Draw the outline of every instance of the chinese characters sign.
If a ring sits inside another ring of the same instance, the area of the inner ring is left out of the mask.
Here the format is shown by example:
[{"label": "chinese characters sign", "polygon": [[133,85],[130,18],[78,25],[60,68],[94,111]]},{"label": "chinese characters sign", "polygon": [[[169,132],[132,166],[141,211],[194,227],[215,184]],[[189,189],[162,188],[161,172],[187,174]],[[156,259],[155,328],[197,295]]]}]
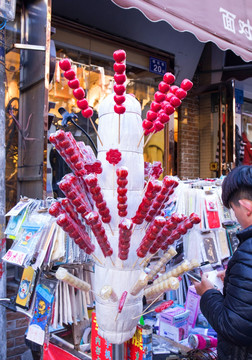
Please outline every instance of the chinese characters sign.
[{"label": "chinese characters sign", "polygon": [[248,18],[246,22],[240,19],[238,19],[236,15],[229,11],[221,7],[220,8],[219,10],[222,15],[223,23],[225,29],[235,34],[237,33],[237,31],[247,37],[248,40],[252,40],[252,27]]},{"label": "chinese characters sign", "polygon": [[[98,325],[96,319],[96,315],[94,311],[92,314],[92,327],[91,344],[92,360],[112,360],[112,344],[109,343],[103,338],[98,334]],[[132,339],[124,343],[125,354],[127,354],[127,360],[143,360],[143,350],[142,329],[138,327]]]}]

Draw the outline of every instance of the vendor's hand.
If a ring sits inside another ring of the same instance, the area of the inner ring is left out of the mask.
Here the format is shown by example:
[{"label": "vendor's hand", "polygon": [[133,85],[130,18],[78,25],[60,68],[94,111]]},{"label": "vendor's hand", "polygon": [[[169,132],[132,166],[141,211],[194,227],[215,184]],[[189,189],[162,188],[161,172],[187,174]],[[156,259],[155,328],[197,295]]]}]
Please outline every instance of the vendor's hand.
[{"label": "vendor's hand", "polygon": [[217,272],[217,277],[219,277],[222,281],[223,282],[224,282],[224,278],[225,276],[226,270],[222,270]]},{"label": "vendor's hand", "polygon": [[207,275],[203,273],[201,280],[201,282],[193,281],[193,285],[195,286],[196,291],[198,295],[202,296],[207,290],[212,289],[214,288],[213,284],[208,280],[208,276]]}]

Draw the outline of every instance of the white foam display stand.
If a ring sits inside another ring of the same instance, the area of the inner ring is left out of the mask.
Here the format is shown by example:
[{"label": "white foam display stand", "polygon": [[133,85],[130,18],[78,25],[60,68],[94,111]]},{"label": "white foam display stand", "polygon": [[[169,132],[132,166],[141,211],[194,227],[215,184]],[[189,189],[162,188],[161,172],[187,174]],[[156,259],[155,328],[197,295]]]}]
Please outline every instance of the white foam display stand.
[{"label": "white foam display stand", "polygon": [[[128,291],[126,301],[122,311],[115,321],[119,304],[110,300],[104,300],[96,295],[96,314],[99,334],[113,344],[120,344],[130,339],[134,334],[139,319],[131,319],[135,316],[139,315],[142,311],[142,301],[143,291],[136,296],[130,295],[129,291],[138,280],[141,271],[138,264],[133,269],[133,265],[137,259],[136,250],[140,242],[144,235],[144,228],[141,226],[136,226],[131,239],[131,244],[128,259],[122,262],[118,257],[118,238],[119,232],[118,225],[121,219],[118,215],[117,204],[117,199],[116,168],[123,166],[128,167],[128,189],[127,196],[128,212],[127,219],[133,217],[142,199],[143,194],[144,180],[143,139],[138,147],[137,146],[142,134],[141,106],[134,96],[127,94],[125,103],[126,111],[120,118],[120,143],[118,138],[119,132],[119,115],[114,112],[114,107],[115,103],[113,98],[114,94],[110,94],[101,104],[99,110],[99,118],[98,133],[103,143],[103,147],[98,140],[98,158],[102,163],[103,172],[98,177],[99,184],[112,217],[110,225],[114,234],[113,236],[108,224],[103,224],[113,251],[111,258],[104,258],[100,249],[94,237],[92,238],[96,246],[95,255],[104,263],[104,267],[98,264],[95,265],[95,272],[94,291],[99,294],[103,286],[107,285],[111,286],[119,299],[124,291]],[[106,153],[111,149],[118,149],[122,155],[122,160],[115,167],[106,160]]]}]

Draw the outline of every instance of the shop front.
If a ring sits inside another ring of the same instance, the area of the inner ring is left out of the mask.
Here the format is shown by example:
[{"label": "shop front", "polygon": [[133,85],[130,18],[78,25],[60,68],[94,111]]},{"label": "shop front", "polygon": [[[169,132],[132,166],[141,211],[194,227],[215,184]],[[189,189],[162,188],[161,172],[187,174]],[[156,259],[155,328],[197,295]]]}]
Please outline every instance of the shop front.
[{"label": "shop front", "polygon": [[[60,282],[57,295],[58,318],[53,316],[54,329],[68,324],[62,333],[60,343],[69,347],[68,337],[71,324],[81,322],[81,326],[75,327],[74,341],[70,357],[86,358],[90,356],[78,337],[84,326],[89,330],[94,298],[106,284],[99,280],[94,284],[93,265],[97,266],[97,273],[101,274],[100,253],[94,253],[95,257],[90,257],[49,217],[44,216],[45,207],[58,203],[65,194],[59,184],[64,176],[72,170],[49,139],[50,135],[62,130],[71,133],[76,141],[90,147],[95,155],[101,151],[101,142],[107,140],[96,135],[100,125],[105,128],[99,118],[99,110],[103,102],[113,91],[115,76],[113,52],[123,48],[126,52],[126,84],[127,94],[133,94],[141,109],[141,121],[145,119],[164,74],[169,71],[177,76],[175,84],[179,86],[184,78],[192,80],[194,85],[182,103],[174,112],[164,129],[142,140],[143,160],[148,163],[160,162],[163,172],[159,179],[162,183],[167,175],[177,175],[179,179],[179,190],[166,208],[165,222],[175,210],[187,216],[187,224],[191,213],[196,212],[204,221],[191,232],[173,241],[178,257],[172,261],[172,253],[167,254],[167,272],[171,271],[178,277],[189,271],[188,267],[209,261],[213,272],[219,266],[225,266],[226,260],[235,249],[236,245],[234,233],[238,226],[229,213],[224,213],[221,205],[218,181],[212,187],[211,182],[201,182],[198,178],[215,178],[226,173],[237,164],[251,161],[252,92],[248,80],[222,79],[223,69],[216,61],[223,61],[226,54],[214,45],[203,45],[190,34],[179,33],[163,22],[151,23],[136,9],[129,13],[110,2],[107,8],[102,1],[99,8],[86,2],[86,12],[80,13],[80,2],[74,6],[55,1],[52,8],[52,22],[49,3],[42,25],[50,20],[51,29],[46,41],[47,47],[33,58],[32,50],[9,50],[6,59],[8,86],[6,93],[7,133],[7,164],[6,183],[9,196],[6,210],[10,210],[18,201],[16,187],[18,182],[18,195],[24,195],[33,200],[28,207],[27,220],[38,217],[36,243],[33,255],[43,254],[35,267],[37,271],[53,266],[53,277],[61,263],[73,275],[91,285],[88,291],[73,290],[71,283]],[[60,61],[67,58],[71,59],[71,66],[85,92],[85,97],[93,111],[92,119],[83,116],[62,69],[59,65]],[[185,302],[191,284],[189,276],[185,274],[181,285],[175,290],[169,289],[166,293],[167,299],[176,300],[181,307]],[[108,266],[114,271],[113,262],[117,271],[143,270],[141,266],[119,261],[114,243],[114,255],[105,259],[104,275]],[[144,328],[139,326],[138,331],[125,351],[141,354],[140,338],[143,342]],[[100,350],[111,357],[112,351],[98,335],[92,346],[98,360]],[[179,342],[188,324],[185,317],[185,324],[171,329],[175,332],[170,340]],[[157,335],[157,348],[171,349],[158,336],[163,336],[167,330],[167,319],[162,318],[163,333]],[[43,350],[48,357],[62,352],[50,345]],[[220,227],[226,215],[234,227],[226,231]],[[147,272],[156,266],[163,254],[158,254],[147,267]],[[215,223],[208,206],[212,200],[219,223]],[[49,67],[48,40],[53,40],[51,58],[53,66]],[[143,286],[149,305],[158,293],[150,293]],[[29,69],[26,65],[31,59],[32,74],[37,76],[29,83]],[[143,194],[138,188],[139,198],[135,198],[129,193],[130,202],[137,204]],[[183,246],[193,248],[197,263],[191,263],[194,259]],[[187,356],[191,349],[178,347],[177,351]],[[36,339],[37,334],[33,327],[30,337],[32,342]],[[200,214],[201,196],[201,192],[206,202]],[[87,335],[80,340],[88,345],[91,336]],[[56,333],[51,342],[56,346],[59,340]],[[49,287],[47,280],[40,278],[42,286]],[[106,223],[105,230],[111,239],[111,231]],[[29,230],[19,223],[22,233]],[[116,176],[111,164],[110,177]],[[193,244],[194,235],[197,237],[197,249]],[[39,77],[36,71],[37,61],[40,65]],[[134,165],[129,161],[130,170],[134,173]],[[205,185],[213,197],[207,197]],[[64,301],[69,305],[70,311],[63,307]],[[48,290],[48,300],[54,291],[53,282],[52,293]],[[96,321],[93,317],[92,323],[97,331]],[[107,136],[110,140],[110,132],[103,130]],[[22,42],[27,40],[21,31]],[[142,170],[142,162],[135,172]],[[194,314],[199,315],[195,303]],[[135,153],[140,152],[135,142]],[[136,138],[128,138],[128,144]],[[114,203],[110,202],[111,207],[114,212]],[[19,289],[21,296],[23,289],[20,285]],[[70,113],[70,119],[63,116]],[[242,145],[245,153],[242,159]],[[130,217],[135,214],[131,208]],[[23,240],[17,238],[20,246]],[[41,249],[38,239],[44,245]],[[201,256],[198,250],[204,248]],[[22,268],[26,263],[17,264]],[[134,20],[130,23],[130,13]],[[244,52],[246,61],[250,59]],[[117,297],[123,292],[121,287]],[[58,198],[56,203],[51,197]],[[142,315],[140,310],[135,316]],[[18,219],[13,216],[13,223]],[[62,245],[57,248],[57,241]],[[35,30],[31,25],[29,31]],[[27,242],[25,248],[30,250]],[[18,36],[14,42],[19,42]],[[33,24],[32,13],[30,19]]]}]

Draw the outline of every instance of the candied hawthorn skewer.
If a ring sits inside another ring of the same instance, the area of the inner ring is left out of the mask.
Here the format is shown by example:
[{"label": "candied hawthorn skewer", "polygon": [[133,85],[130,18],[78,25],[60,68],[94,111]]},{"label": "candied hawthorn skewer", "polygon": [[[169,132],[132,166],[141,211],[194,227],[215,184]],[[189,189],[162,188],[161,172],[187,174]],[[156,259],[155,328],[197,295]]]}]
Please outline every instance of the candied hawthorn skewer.
[{"label": "candied hawthorn skewer", "polygon": [[137,249],[137,256],[140,258],[144,258],[148,252],[153,243],[157,237],[159,233],[164,226],[166,221],[164,217],[159,216],[155,218],[153,222],[148,229],[138,248]]},{"label": "candied hawthorn skewer", "polygon": [[[160,313],[165,310],[172,306],[174,302],[173,300],[170,300],[166,301],[160,304],[160,305],[153,309],[146,311],[152,304],[152,303],[147,307],[146,308],[140,315],[136,316],[133,318],[131,319],[135,319],[142,316],[152,312],[155,311],[156,313]],[[156,302],[156,299],[155,300]]]},{"label": "candied hawthorn skewer", "polygon": [[85,90],[81,87],[80,86],[79,80],[76,78],[76,74],[75,70],[71,67],[71,63],[69,59],[64,59],[59,62],[59,66],[64,72],[64,77],[68,80],[68,86],[73,90],[73,94],[74,96],[77,100],[77,105],[79,109],[80,109],[83,116],[84,117],[89,119],[94,130],[102,146],[103,146],[103,144],[95,126],[92,119],[93,114],[93,110],[89,105],[87,100],[85,97]]},{"label": "candied hawthorn skewer", "polygon": [[129,219],[122,219],[119,225],[119,235],[118,252],[118,256],[120,259],[124,261],[128,259],[129,250],[130,246],[130,242],[132,234],[133,222]]},{"label": "candied hawthorn skewer", "polygon": [[127,187],[126,187],[128,183],[127,176],[128,178],[128,168],[126,167],[119,167],[121,168],[117,168],[116,172],[117,178],[117,191],[118,197],[117,195],[118,205],[117,203],[118,215],[121,217],[126,217],[127,215]]},{"label": "candied hawthorn skewer", "polygon": [[62,227],[65,232],[73,239],[76,244],[88,254],[92,254],[96,247],[92,244],[89,236],[84,225],[82,226],[81,226],[74,221],[70,216],[65,213],[63,213],[58,216],[56,221],[59,226]]},{"label": "candied hawthorn skewer", "polygon": [[66,174],[60,182],[59,187],[69,201],[71,205],[75,208],[78,213],[84,218],[86,214],[93,210],[89,200],[84,188],[78,178],[72,174]]},{"label": "candied hawthorn skewer", "polygon": [[126,109],[124,105],[125,99],[126,99],[125,95],[126,87],[125,88],[126,76],[125,72],[126,68],[125,62],[126,60],[126,52],[121,49],[114,51],[113,55],[114,61],[115,59],[114,68],[115,72],[114,77],[115,82],[114,89],[116,95],[114,96],[114,100],[116,104],[114,106],[114,111],[119,115],[118,130],[118,142],[120,145],[120,115],[125,113]]},{"label": "candied hawthorn skewer", "polygon": [[151,222],[154,217],[158,214],[160,209],[161,209],[163,204],[167,202],[171,192],[172,192],[177,183],[176,181],[168,176],[164,176],[162,183],[162,186],[160,191],[156,196],[153,202],[151,207],[148,212],[145,218],[147,222]]},{"label": "candied hawthorn skewer", "polygon": [[[103,223],[108,223],[110,227],[111,216],[109,209],[105,200],[104,199],[102,192],[101,194],[101,189],[98,183],[98,181],[97,177],[93,174],[88,174],[84,179],[84,180],[93,199],[100,215],[102,219]],[[110,228],[113,235],[113,233],[111,227]]]},{"label": "candied hawthorn skewer", "polygon": [[159,181],[150,179],[152,180],[148,182],[146,191],[140,204],[137,210],[135,215],[132,219],[133,223],[136,224],[142,224],[152,204],[153,199],[155,198],[156,194],[160,192],[161,188],[161,184]]},{"label": "candied hawthorn skewer", "polygon": [[99,215],[97,212],[93,211],[93,212],[88,213],[85,217],[86,222],[90,227],[93,232],[100,247],[105,258],[106,257],[110,257],[113,253],[113,251],[111,247],[105,232],[105,230],[100,219],[99,220]]}]

